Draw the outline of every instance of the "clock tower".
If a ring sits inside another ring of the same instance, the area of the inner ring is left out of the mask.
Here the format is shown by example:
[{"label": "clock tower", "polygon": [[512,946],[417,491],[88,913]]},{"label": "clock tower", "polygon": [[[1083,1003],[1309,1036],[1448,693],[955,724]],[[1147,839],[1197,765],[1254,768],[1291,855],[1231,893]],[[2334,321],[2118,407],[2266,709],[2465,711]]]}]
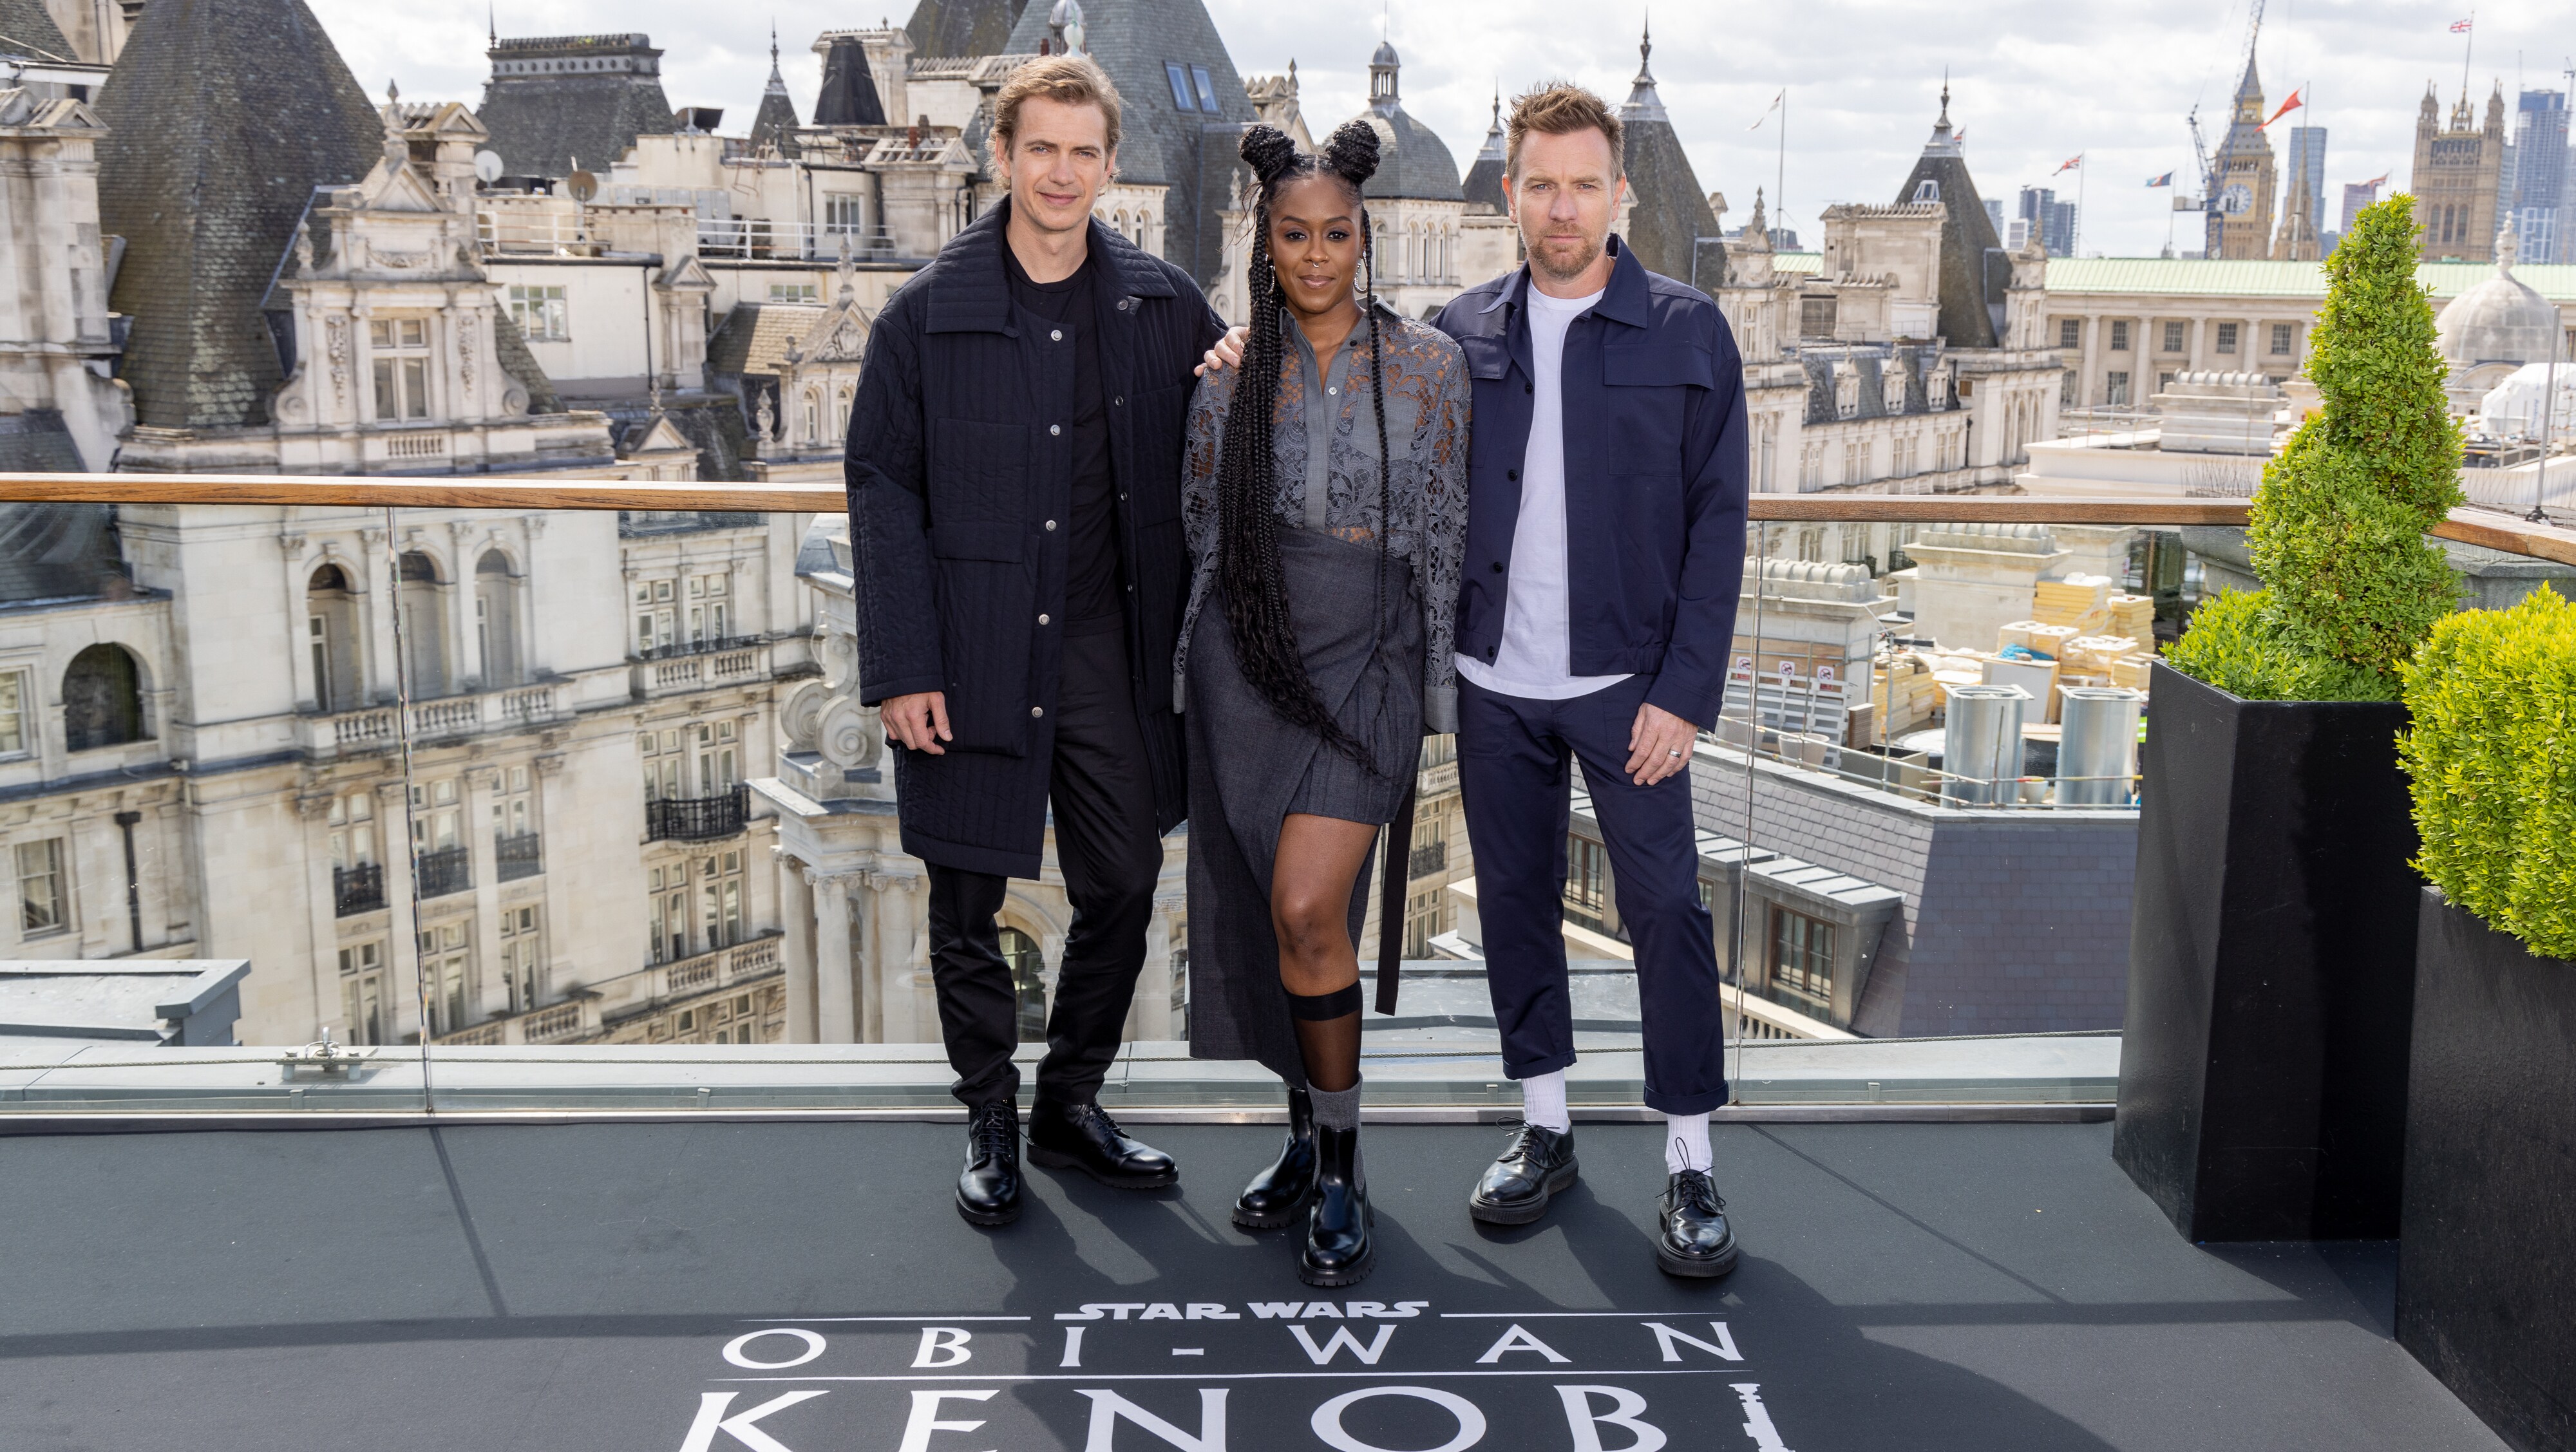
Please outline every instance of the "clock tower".
[{"label": "clock tower", "polygon": [[2208,258],[2261,259],[2270,257],[2276,192],[2275,156],[2264,131],[2264,96],[2253,58],[2249,55],[2246,71],[2235,94],[2231,121],[2215,165],[2205,247]]}]

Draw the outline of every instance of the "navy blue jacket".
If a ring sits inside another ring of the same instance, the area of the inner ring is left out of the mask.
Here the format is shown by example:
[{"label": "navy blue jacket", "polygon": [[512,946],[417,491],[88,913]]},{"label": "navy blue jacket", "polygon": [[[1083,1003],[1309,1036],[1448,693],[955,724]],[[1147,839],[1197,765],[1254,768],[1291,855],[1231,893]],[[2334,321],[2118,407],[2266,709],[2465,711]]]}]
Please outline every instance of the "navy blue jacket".
[{"label": "navy blue jacket", "polygon": [[[846,465],[862,704],[942,690],[954,738],[939,756],[894,749],[903,846],[925,862],[1033,878],[1041,864],[1065,614],[1074,441],[1068,423],[1075,397],[1076,343],[1021,324],[1003,266],[1007,201],[964,229],[889,300],[874,323],[847,433]],[[1223,327],[1187,274],[1094,221],[1087,246],[1098,272],[1095,325],[1120,510],[1116,537],[1127,593],[1124,625],[1158,829],[1168,831],[1185,816],[1186,774],[1169,673],[1190,577],[1180,518],[1183,435],[1198,362]]]},{"label": "navy blue jacket", "polygon": [[[1715,302],[1692,287],[1650,272],[1613,236],[1614,270],[1600,303],[1568,329],[1561,361],[1572,675],[1650,674],[1648,702],[1705,728],[1715,725],[1722,704],[1744,562],[1748,482],[1747,425],[1740,353]],[[1456,646],[1469,659],[1491,663],[1501,642],[1534,384],[1525,267],[1455,297],[1435,323],[1462,345],[1474,384],[1468,538]]]}]

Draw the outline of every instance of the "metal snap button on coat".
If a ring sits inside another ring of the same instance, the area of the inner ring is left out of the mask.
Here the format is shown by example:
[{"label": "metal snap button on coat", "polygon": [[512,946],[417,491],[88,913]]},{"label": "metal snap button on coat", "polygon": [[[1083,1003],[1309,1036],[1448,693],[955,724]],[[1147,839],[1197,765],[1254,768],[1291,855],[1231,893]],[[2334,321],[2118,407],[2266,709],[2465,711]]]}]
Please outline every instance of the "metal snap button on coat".
[{"label": "metal snap button on coat", "polygon": [[1048,520],[1044,522],[1043,528],[1047,531],[1051,532],[1057,529],[1057,522],[1052,520]]},{"label": "metal snap button on coat", "polygon": [[1051,340],[1058,341],[1062,341],[1063,335],[1061,328],[1055,330],[1051,330],[1050,335]]},{"label": "metal snap button on coat", "polygon": [[1032,706],[1031,711],[1032,718],[1042,718],[1044,713],[1043,707]]},{"label": "metal snap button on coat", "polygon": [[1037,617],[1037,622],[1040,626],[1044,626],[1050,623],[1050,615],[1046,613],[1040,613]]},{"label": "metal snap button on coat", "polygon": [[1050,424],[1050,436],[1061,435],[1061,425]]}]

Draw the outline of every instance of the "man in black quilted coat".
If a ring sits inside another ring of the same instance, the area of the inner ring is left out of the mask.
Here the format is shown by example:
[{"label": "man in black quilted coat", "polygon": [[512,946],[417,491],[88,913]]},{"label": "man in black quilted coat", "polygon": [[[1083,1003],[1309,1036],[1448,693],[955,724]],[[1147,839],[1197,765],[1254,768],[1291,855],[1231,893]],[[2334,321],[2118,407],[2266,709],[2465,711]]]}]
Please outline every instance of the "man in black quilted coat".
[{"label": "man in black quilted coat", "polygon": [[1188,275],[1093,220],[1092,206],[1113,172],[1121,109],[1112,83],[1086,56],[1047,56],[1016,71],[997,96],[993,154],[1010,179],[1009,200],[966,228],[889,301],[874,326],[848,431],[846,463],[863,704],[877,705],[892,741],[903,847],[928,864],[930,957],[955,1094],[972,1112],[957,1208],[973,1224],[1004,1225],[1019,1214],[1017,996],[995,923],[1012,877],[1038,877],[1051,804],[1058,860],[1075,914],[1059,968],[1028,1133],[1031,1159],[1132,1189],[1173,1184],[1174,1161],[1125,1135],[1097,1105],[1097,1090],[1117,1050],[1144,954],[1165,834],[1184,817],[1185,769],[1169,674],[1188,581],[1178,497],[1185,416],[1199,358],[1224,328]]}]

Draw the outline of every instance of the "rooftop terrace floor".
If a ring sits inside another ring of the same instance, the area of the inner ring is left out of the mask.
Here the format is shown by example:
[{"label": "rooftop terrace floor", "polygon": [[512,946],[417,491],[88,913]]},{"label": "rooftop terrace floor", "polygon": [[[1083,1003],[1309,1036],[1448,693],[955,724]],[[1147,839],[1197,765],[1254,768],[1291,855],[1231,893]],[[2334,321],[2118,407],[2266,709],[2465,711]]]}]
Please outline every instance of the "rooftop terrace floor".
[{"label": "rooftop terrace floor", "polygon": [[1468,1220],[1463,1191],[1503,1136],[1493,1127],[1374,1125],[1366,1132],[1382,1255],[1377,1274],[1316,1316],[1284,1235],[1247,1236],[1227,1224],[1230,1196],[1275,1144],[1276,1128],[1174,1123],[1144,1131],[1183,1163],[1177,1190],[1134,1195],[1036,1171],[1024,1218],[999,1232],[966,1227],[946,1203],[960,1136],[954,1125],[898,1122],[713,1122],[43,1135],[0,1138],[0,1447],[35,1452],[323,1446],[712,1452],[1228,1448],[1757,1449],[2496,1449],[2503,1445],[2390,1340],[2392,1245],[2192,1247],[2111,1164],[2106,1123],[1720,1124],[1718,1172],[1746,1250],[1740,1270],[1720,1284],[1674,1282],[1655,1270],[1646,1238],[1662,1164],[1652,1125],[1580,1125],[1584,1178],[1539,1225],[1498,1232]]}]

